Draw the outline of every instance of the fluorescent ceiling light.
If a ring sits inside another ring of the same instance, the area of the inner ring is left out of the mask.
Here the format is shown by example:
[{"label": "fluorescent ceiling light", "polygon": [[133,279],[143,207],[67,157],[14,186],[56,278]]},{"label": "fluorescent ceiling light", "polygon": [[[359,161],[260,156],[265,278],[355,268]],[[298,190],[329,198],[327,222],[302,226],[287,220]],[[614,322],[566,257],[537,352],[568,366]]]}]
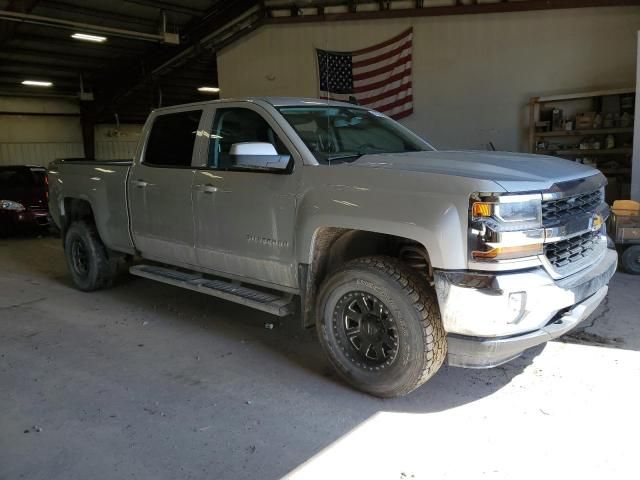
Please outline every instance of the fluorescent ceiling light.
[{"label": "fluorescent ceiling light", "polygon": [[21,82],[23,85],[32,86],[45,87],[49,87],[53,86],[53,83],[49,81],[41,81],[29,80],[25,80]]},{"label": "fluorescent ceiling light", "polygon": [[220,90],[220,88],[216,87],[203,86],[198,88],[198,91],[208,93],[218,93]]},{"label": "fluorescent ceiling light", "polygon": [[70,36],[75,39],[93,42],[100,43],[107,41],[107,37],[95,35],[80,33],[74,33],[74,34]]}]

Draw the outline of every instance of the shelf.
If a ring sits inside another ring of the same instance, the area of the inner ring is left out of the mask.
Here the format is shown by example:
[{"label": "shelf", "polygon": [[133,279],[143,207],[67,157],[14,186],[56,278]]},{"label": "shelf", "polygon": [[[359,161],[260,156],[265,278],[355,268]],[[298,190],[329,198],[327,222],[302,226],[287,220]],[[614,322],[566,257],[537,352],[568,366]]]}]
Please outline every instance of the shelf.
[{"label": "shelf", "polygon": [[557,102],[582,99],[587,98],[604,96],[632,94],[635,93],[635,88],[626,88],[594,91],[561,95],[556,95],[541,97],[535,97],[531,100],[538,103]]},{"label": "shelf", "polygon": [[576,136],[598,135],[603,134],[615,134],[634,133],[634,127],[630,127],[628,128],[622,128],[592,129],[584,130],[560,131],[538,132],[534,133],[536,137],[553,137]]},{"label": "shelf", "polygon": [[632,148],[627,148],[604,149],[594,150],[583,150],[579,149],[563,150],[538,150],[534,153],[542,155],[553,155],[586,156],[596,156],[619,155],[632,154]]}]

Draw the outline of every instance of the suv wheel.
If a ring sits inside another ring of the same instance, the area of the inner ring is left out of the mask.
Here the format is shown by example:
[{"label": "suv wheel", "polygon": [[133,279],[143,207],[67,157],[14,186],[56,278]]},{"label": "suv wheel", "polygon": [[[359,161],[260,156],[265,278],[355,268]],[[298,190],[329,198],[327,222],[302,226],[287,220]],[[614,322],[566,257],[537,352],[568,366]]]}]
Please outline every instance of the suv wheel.
[{"label": "suv wheel", "polygon": [[109,258],[108,252],[101,240],[94,226],[81,221],[72,224],[67,231],[65,237],[65,253],[68,267],[74,283],[78,289],[85,291],[92,291],[108,287],[112,284],[117,270],[117,263]]},{"label": "suv wheel", "polygon": [[424,383],[438,371],[446,356],[446,339],[435,294],[418,275],[396,259],[388,257],[366,257],[351,261],[325,281],[319,292],[316,320],[320,341],[331,362],[337,370],[350,384],[363,391],[381,397],[394,397],[409,393]]}]

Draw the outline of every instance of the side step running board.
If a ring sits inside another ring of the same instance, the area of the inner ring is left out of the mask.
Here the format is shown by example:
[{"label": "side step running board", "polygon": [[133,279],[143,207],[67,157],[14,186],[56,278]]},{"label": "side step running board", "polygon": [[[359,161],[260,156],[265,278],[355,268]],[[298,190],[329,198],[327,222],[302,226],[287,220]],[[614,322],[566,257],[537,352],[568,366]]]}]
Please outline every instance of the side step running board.
[{"label": "side step running board", "polygon": [[136,265],[129,269],[131,274],[153,280],[192,290],[234,302],[281,317],[294,313],[293,295],[278,295],[257,290],[224,280],[207,278],[197,272],[185,272],[152,265]]}]

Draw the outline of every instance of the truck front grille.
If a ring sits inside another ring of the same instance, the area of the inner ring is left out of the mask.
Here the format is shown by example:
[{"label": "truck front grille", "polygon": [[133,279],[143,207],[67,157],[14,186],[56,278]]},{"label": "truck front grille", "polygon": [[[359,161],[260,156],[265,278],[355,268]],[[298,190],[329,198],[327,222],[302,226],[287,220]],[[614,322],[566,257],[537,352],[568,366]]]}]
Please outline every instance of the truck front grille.
[{"label": "truck front grille", "polygon": [[561,224],[572,217],[579,214],[589,212],[595,212],[598,206],[604,202],[604,194],[600,189],[594,191],[580,194],[564,198],[544,201],[542,203],[542,211],[543,225],[547,227]]},{"label": "truck front grille", "polygon": [[589,232],[564,240],[549,244],[545,246],[545,254],[548,260],[555,269],[561,269],[586,258],[595,252],[600,234],[600,230]]}]

